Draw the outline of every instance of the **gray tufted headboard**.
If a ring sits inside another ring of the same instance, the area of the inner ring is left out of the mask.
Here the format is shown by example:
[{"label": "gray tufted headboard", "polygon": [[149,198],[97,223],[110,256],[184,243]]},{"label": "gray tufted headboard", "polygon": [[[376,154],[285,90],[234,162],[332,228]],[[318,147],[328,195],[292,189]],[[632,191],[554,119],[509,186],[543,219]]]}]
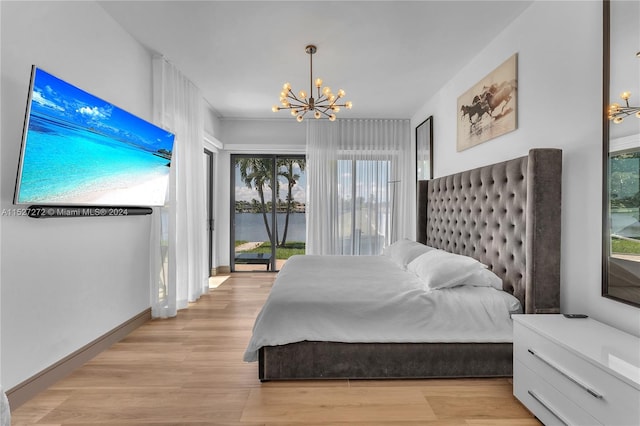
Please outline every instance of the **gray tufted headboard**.
[{"label": "gray tufted headboard", "polygon": [[427,181],[420,181],[418,192],[418,218],[417,241],[447,251],[472,257],[487,265],[495,273],[502,278],[504,290],[514,294],[521,302],[526,313],[557,313],[560,307],[561,182],[562,178],[562,151],[558,149],[532,149],[527,156]]}]

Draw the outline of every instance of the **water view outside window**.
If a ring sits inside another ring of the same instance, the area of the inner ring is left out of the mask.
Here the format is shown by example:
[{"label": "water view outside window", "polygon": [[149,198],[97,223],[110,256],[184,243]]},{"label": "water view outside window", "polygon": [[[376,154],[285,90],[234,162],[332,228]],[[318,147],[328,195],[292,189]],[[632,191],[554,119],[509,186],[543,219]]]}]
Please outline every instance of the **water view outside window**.
[{"label": "water view outside window", "polygon": [[610,207],[611,229],[611,255],[640,263],[640,151],[611,155],[610,162]]},{"label": "water view outside window", "polygon": [[607,259],[606,295],[615,299],[640,306],[640,150],[636,150],[612,153],[609,158],[609,255]]},{"label": "water view outside window", "polygon": [[232,161],[234,177],[234,214],[233,218],[234,240],[234,271],[260,271],[279,270],[283,263],[293,254],[305,254],[306,228],[306,162],[303,157],[287,156],[233,156]]}]

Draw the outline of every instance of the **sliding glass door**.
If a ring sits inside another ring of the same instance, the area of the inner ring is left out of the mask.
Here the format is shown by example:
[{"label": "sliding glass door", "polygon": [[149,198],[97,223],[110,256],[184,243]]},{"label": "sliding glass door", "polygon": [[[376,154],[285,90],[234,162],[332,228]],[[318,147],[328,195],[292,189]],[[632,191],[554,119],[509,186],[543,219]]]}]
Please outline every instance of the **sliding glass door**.
[{"label": "sliding glass door", "polygon": [[305,158],[300,156],[253,155],[231,155],[231,164],[232,207],[231,216],[231,271],[277,271],[292,254],[304,254],[306,237],[306,191]]}]

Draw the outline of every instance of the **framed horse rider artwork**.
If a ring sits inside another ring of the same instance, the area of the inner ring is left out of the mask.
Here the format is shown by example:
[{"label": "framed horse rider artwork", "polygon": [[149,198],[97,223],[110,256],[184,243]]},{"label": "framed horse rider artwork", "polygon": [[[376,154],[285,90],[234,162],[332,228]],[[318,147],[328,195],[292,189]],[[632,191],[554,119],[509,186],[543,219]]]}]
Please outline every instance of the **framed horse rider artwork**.
[{"label": "framed horse rider artwork", "polygon": [[513,55],[459,97],[457,101],[458,116],[457,135],[457,152],[462,151],[517,129],[517,53]]}]

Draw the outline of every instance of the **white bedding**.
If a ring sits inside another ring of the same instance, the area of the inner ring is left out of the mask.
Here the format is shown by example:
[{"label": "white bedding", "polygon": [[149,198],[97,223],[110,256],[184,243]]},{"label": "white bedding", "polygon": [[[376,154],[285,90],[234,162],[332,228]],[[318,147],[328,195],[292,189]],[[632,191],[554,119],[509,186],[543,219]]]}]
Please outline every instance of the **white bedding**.
[{"label": "white bedding", "polygon": [[423,284],[415,274],[404,270],[386,256],[305,256],[291,256],[279,273],[269,296],[255,322],[252,337],[244,355],[245,362],[257,361],[257,350],[263,346],[271,346],[304,341],[417,343],[422,342],[512,342],[512,323],[510,315],[518,301],[511,294],[489,287],[460,286],[446,289],[426,291]]}]

